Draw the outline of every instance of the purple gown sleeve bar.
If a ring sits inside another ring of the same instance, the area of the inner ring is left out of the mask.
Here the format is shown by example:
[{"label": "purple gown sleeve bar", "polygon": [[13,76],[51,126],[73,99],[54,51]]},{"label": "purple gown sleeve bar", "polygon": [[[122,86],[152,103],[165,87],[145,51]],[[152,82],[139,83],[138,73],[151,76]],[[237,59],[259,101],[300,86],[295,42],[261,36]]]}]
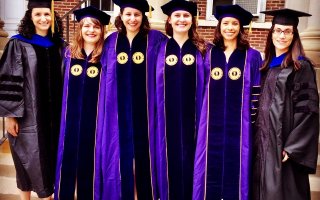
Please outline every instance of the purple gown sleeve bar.
[{"label": "purple gown sleeve bar", "polygon": [[252,90],[253,86],[256,86],[260,84],[260,75],[259,68],[261,67],[262,63],[261,57],[259,52],[249,48],[247,52],[246,65],[244,73],[244,85],[243,89],[242,112],[242,124],[241,147],[241,160],[240,158],[241,163],[240,182],[240,198],[244,200],[248,200],[250,196],[249,196],[251,171],[252,147],[252,133],[251,110]]},{"label": "purple gown sleeve bar", "polygon": [[98,106],[98,112],[96,136],[96,154],[95,161],[94,200],[113,199],[117,200],[121,198],[120,175],[120,164],[119,133],[119,129],[117,121],[117,107],[117,92],[116,69],[116,44],[118,33],[113,33],[106,39],[101,59],[102,67],[102,71],[100,83]]},{"label": "purple gown sleeve bar", "polygon": [[165,99],[164,88],[164,78],[165,60],[165,56],[167,41],[161,42],[161,44],[157,59],[156,74],[156,95],[157,101],[156,99],[157,105],[157,132],[156,137],[157,161],[157,178],[159,194],[161,199],[166,200],[169,198],[168,187],[169,187],[168,182],[168,178],[166,158],[167,152],[166,148],[165,125],[165,112],[164,103]]},{"label": "purple gown sleeve bar", "polygon": [[58,147],[57,157],[55,185],[55,199],[58,198],[59,191],[60,187],[61,167],[63,156],[64,138],[65,134],[66,122],[66,115],[67,105],[68,93],[69,73],[68,73],[70,69],[70,51],[66,50],[64,61],[64,63],[65,69],[64,74],[63,97],[62,102],[61,118],[60,125],[60,131]]},{"label": "purple gown sleeve bar", "polygon": [[203,100],[201,111],[199,126],[197,138],[197,143],[196,147],[194,173],[193,196],[193,200],[200,200],[205,199],[206,172],[207,161],[206,156],[207,158],[207,141],[208,127],[208,123],[209,95],[210,71],[210,66],[211,60],[210,62],[211,48],[206,54],[204,60],[204,78],[205,84]]},{"label": "purple gown sleeve bar", "polygon": [[[95,170],[95,195],[95,200],[99,200],[110,199],[114,200],[121,199],[120,165],[120,153],[119,134],[118,119],[117,90],[116,67],[117,58],[116,51],[116,46],[118,34],[117,32],[112,34],[106,39],[103,52],[101,59],[102,67],[102,74],[100,83],[100,87],[98,107],[97,132],[96,145],[96,156],[95,161],[96,165]],[[149,147],[151,158],[150,164],[152,181],[153,188],[156,188],[155,155],[155,119],[156,115],[155,110],[155,88],[154,84],[156,58],[160,42],[166,38],[160,31],[150,30],[148,34],[147,61],[147,87],[149,125],[149,139],[150,147]],[[153,196],[157,198],[156,189],[154,189],[153,192]]]},{"label": "purple gown sleeve bar", "polygon": [[162,41],[166,41],[167,37],[160,32],[154,30],[150,30],[148,34],[147,62],[147,91],[148,101],[147,99],[148,105],[148,118],[149,122],[148,126],[149,132],[149,142],[150,158],[151,158],[150,162],[151,166],[150,165],[151,173],[151,178],[153,190],[153,198],[158,199],[159,194],[157,194],[157,180],[156,167],[157,169],[156,160],[156,143],[155,145],[156,139],[156,119],[157,115],[156,114],[156,90],[155,85],[156,63],[157,57],[161,43]]},{"label": "purple gown sleeve bar", "polygon": [[[241,138],[241,153],[240,186],[239,191],[241,200],[249,200],[249,194],[251,163],[251,159],[252,149],[251,145],[252,141],[251,120],[251,102],[252,96],[251,94],[253,86],[260,85],[260,75],[259,68],[261,67],[262,63],[261,57],[259,52],[250,48],[247,52],[246,64],[244,72],[244,81],[242,105],[242,116],[241,129],[242,133]],[[211,52],[209,51],[205,58],[205,83],[206,81],[204,96],[199,125],[195,159],[194,177],[193,200],[199,200],[206,199],[206,189],[207,153],[208,134],[209,108],[209,94],[210,74]]]}]

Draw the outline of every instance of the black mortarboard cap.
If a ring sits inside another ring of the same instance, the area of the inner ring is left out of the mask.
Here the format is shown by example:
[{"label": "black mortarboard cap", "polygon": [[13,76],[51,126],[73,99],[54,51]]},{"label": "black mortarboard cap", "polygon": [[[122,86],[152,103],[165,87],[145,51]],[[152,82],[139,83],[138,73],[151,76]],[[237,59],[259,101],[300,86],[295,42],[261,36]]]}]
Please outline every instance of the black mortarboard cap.
[{"label": "black mortarboard cap", "polygon": [[112,1],[122,9],[128,7],[134,8],[140,10],[142,13],[152,11],[155,9],[153,7],[149,6],[148,2],[145,0],[114,0]]},{"label": "black mortarboard cap", "polygon": [[182,0],[173,0],[161,6],[163,13],[169,16],[175,11],[180,10],[184,10],[189,12],[193,16],[197,16],[197,5],[195,2]]},{"label": "black mortarboard cap", "polygon": [[249,25],[253,17],[253,15],[248,11],[244,9],[240,6],[236,4],[234,5],[224,5],[216,6],[216,11],[214,15],[216,18],[217,19],[219,20],[225,17],[231,17],[235,18],[239,20],[242,26]]},{"label": "black mortarboard cap", "polygon": [[97,19],[104,25],[108,25],[110,20],[110,16],[104,12],[92,6],[89,6],[87,7],[73,11],[74,15],[75,15],[76,19],[78,22],[82,19],[86,17],[91,17]]},{"label": "black mortarboard cap", "polygon": [[308,17],[312,15],[304,12],[303,12],[286,8],[282,9],[272,10],[263,11],[260,13],[263,13],[267,15],[270,15],[274,17],[272,23],[273,24],[288,25],[297,26],[299,22],[299,17]]},{"label": "black mortarboard cap", "polygon": [[[39,8],[50,8],[51,10],[51,4],[52,0],[29,0],[28,5],[28,9]],[[56,1],[62,1],[60,0],[53,0]]]}]

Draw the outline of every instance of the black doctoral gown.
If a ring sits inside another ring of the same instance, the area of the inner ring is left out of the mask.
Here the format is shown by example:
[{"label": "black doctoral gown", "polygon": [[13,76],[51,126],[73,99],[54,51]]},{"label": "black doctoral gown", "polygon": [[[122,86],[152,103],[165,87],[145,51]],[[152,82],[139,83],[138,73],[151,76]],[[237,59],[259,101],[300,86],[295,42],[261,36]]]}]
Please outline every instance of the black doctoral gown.
[{"label": "black doctoral gown", "polygon": [[57,144],[58,142],[62,92],[62,42],[58,44],[51,43],[50,38],[34,35],[32,39],[28,39],[18,35],[9,41],[6,47],[0,63],[0,116],[5,117],[16,117],[19,127],[18,137],[14,137],[8,133],[11,151],[16,170],[18,188],[24,191],[35,191],[40,198],[49,197],[53,192]]},{"label": "black doctoral gown", "polygon": [[[308,175],[315,172],[317,164],[317,152],[319,132],[319,100],[315,77],[315,73],[313,67],[309,61],[301,59],[301,70],[295,71],[292,66],[283,69],[279,66],[271,68],[262,74],[262,92],[260,98],[260,104],[256,127],[254,146],[254,173],[253,190],[254,200],[306,200],[310,199],[310,191]],[[286,162],[282,162],[283,157],[282,154],[283,150],[288,153],[289,158]]]}]

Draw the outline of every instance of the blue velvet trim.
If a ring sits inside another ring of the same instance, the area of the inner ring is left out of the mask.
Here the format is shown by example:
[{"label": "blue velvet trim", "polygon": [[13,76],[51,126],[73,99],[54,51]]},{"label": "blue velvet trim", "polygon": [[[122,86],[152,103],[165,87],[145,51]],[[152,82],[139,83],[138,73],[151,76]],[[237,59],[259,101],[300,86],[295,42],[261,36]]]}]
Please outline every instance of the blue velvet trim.
[{"label": "blue velvet trim", "polygon": [[26,38],[20,34],[18,34],[11,37],[14,38],[15,38],[23,41],[28,43],[43,47],[48,48],[54,45],[55,44],[51,41],[51,37],[49,36],[45,36],[45,37],[35,34],[33,35],[31,39]]},{"label": "blue velvet trim", "polygon": [[100,63],[88,63],[86,60],[72,59],[70,63],[71,67],[76,64],[82,65],[83,71],[79,76],[74,76],[69,72],[68,92],[66,122],[63,157],[61,170],[60,191],[60,199],[62,200],[73,199],[75,188],[75,183],[77,183],[77,198],[80,200],[89,200],[93,198],[93,181],[94,159],[94,149],[97,103],[100,74],[93,78],[87,76],[87,68],[91,66],[97,67],[100,73],[101,66]]},{"label": "blue velvet trim", "polygon": [[[165,65],[165,96],[166,124],[167,151],[168,159],[169,193],[171,199],[179,200],[180,199],[186,200],[191,199],[192,195],[194,151],[195,151],[195,143],[194,139],[195,135],[195,110],[196,104],[195,100],[196,90],[196,79],[197,73],[196,62],[196,48],[190,40],[186,41],[186,42],[181,49],[174,39],[169,39],[166,49],[166,57],[173,54],[177,56],[178,60],[177,64],[173,66]],[[195,61],[192,65],[186,66],[182,61],[182,57],[187,54],[193,54]]]},{"label": "blue velvet trim", "polygon": [[120,145],[120,162],[121,184],[121,195],[123,199],[134,200],[134,186],[133,169],[134,149],[132,115],[132,79],[131,75],[132,71],[130,46],[127,37],[121,34],[120,33],[117,42],[116,51],[117,55],[122,52],[126,52],[128,56],[128,60],[125,64],[121,64],[117,63],[116,68],[117,66],[117,88],[118,110],[119,135]]},{"label": "blue velvet trim", "polygon": [[[285,53],[281,54],[281,55],[277,57],[273,57],[272,59],[269,67],[272,68],[276,67],[281,66],[282,62],[286,56],[287,54],[288,53]],[[305,60],[307,59],[303,56],[298,56],[298,60],[301,61],[301,60]]]},{"label": "blue velvet trim", "polygon": [[283,53],[283,54],[277,57],[273,57],[269,66],[271,68],[277,67],[282,65],[281,64],[287,54],[288,53]]},{"label": "blue velvet trim", "polygon": [[[241,116],[242,95],[243,87],[243,72],[246,56],[246,51],[235,50],[230,57],[227,64],[224,53],[220,48],[213,48],[211,56],[211,69],[218,67],[223,71],[223,76],[218,81],[211,78],[210,82],[209,97],[209,124],[207,168],[207,190],[206,199],[218,200],[223,199],[230,200],[239,199],[239,187],[240,151]],[[234,67],[237,67],[241,72],[241,76],[236,80],[231,80],[228,74],[229,70]]]}]

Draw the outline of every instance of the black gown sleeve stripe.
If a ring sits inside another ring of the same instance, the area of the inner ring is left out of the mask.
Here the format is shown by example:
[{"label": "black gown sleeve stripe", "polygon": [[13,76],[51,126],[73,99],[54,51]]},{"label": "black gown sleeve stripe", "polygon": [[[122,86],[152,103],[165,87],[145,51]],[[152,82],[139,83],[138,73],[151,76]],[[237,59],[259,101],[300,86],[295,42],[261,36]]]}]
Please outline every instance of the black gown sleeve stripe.
[{"label": "black gown sleeve stripe", "polygon": [[22,95],[6,94],[0,94],[0,100],[5,101],[19,102],[23,99]]},{"label": "black gown sleeve stripe", "polygon": [[0,60],[0,117],[23,117],[24,113],[24,98],[23,94],[24,88],[24,69],[22,60],[24,59],[24,55],[22,46],[22,42],[16,39],[11,39],[7,44],[4,50],[4,52]]},{"label": "black gown sleeve stripe", "polygon": [[23,88],[19,85],[14,85],[4,84],[0,84],[0,92],[4,91],[17,92],[22,92],[23,90]]},{"label": "black gown sleeve stripe", "polygon": [[[318,153],[317,152],[319,132],[319,97],[317,92],[317,88],[315,72],[313,67],[311,63],[307,62],[302,62],[301,69],[295,72],[292,82],[295,87],[291,88],[291,97],[293,113],[293,118],[292,129],[290,126],[290,131],[284,145],[284,149],[289,155],[289,159],[302,166],[309,173],[314,173],[316,169]],[[296,100],[301,99],[295,103],[293,101],[293,97],[297,97]],[[291,100],[289,96],[287,100]]]},{"label": "black gown sleeve stripe", "polygon": [[293,97],[293,102],[296,103],[307,100],[316,101],[317,101],[318,97],[316,93],[317,92],[311,92],[313,91],[306,93],[298,94],[294,96]]},{"label": "black gown sleeve stripe", "polygon": [[11,75],[7,75],[3,74],[5,75],[0,76],[0,81],[7,81],[21,83],[23,82],[23,77],[19,76]]}]

